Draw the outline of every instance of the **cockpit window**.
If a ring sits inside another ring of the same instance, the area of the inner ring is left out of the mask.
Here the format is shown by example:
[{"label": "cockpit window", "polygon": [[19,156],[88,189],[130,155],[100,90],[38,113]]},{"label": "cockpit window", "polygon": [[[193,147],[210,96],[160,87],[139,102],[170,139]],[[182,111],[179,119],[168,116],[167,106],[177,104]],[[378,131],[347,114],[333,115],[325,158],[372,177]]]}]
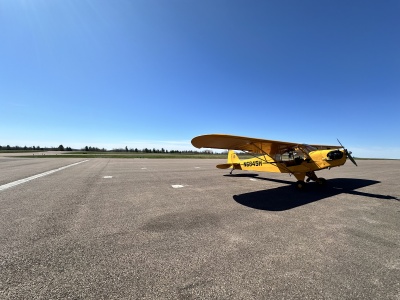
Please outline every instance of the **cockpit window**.
[{"label": "cockpit window", "polygon": [[302,150],[308,154],[310,152],[315,151],[318,149],[310,145],[304,144],[301,145]]}]

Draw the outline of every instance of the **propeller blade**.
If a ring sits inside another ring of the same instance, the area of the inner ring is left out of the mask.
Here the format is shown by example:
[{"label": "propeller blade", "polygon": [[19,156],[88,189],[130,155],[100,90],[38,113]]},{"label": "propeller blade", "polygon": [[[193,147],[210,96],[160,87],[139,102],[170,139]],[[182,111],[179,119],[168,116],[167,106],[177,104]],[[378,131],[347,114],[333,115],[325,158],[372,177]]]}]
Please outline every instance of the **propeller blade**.
[{"label": "propeller blade", "polygon": [[338,138],[337,140],[341,146],[343,149],[344,147],[339,140]]},{"label": "propeller blade", "polygon": [[358,166],[354,159],[351,155],[351,152],[350,152],[343,146],[339,140],[338,138],[337,140],[341,146],[345,151],[347,158],[349,158],[354,165]]},{"label": "propeller blade", "polygon": [[358,166],[354,159],[351,155],[351,154],[346,151],[347,155],[347,157],[351,160],[354,165]]}]

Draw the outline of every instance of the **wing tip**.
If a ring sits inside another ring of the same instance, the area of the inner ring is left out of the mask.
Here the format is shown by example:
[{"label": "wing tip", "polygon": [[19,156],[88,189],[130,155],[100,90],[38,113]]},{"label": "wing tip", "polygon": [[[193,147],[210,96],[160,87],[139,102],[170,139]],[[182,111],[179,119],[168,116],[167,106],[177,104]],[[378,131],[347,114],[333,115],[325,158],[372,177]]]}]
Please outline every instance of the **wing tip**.
[{"label": "wing tip", "polygon": [[191,140],[191,144],[195,147],[197,148],[201,148],[208,147],[205,143],[206,142],[208,138],[212,137],[221,136],[221,134],[203,134],[205,135],[200,135],[195,137]]},{"label": "wing tip", "polygon": [[201,141],[202,140],[200,140],[202,136],[198,136],[194,137],[191,141],[191,144],[195,147],[200,149],[201,147],[202,149]]}]

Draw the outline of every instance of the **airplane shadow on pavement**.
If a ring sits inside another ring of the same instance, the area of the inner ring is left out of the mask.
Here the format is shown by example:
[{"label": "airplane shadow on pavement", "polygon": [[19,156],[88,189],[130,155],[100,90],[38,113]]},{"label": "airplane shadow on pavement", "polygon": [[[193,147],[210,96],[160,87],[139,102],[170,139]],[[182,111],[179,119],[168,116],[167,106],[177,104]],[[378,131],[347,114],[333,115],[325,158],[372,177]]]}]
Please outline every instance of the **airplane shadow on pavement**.
[{"label": "airplane shadow on pavement", "polygon": [[314,182],[308,183],[305,191],[298,191],[294,186],[295,182],[291,181],[282,180],[258,177],[258,174],[251,173],[249,174],[224,175],[235,177],[251,177],[256,179],[286,184],[285,186],[242,194],[234,195],[233,198],[239,204],[256,209],[272,211],[282,211],[291,209],[340,194],[348,194],[381,199],[394,200],[400,200],[395,197],[388,195],[382,195],[357,191],[357,189],[379,183],[380,181],[362,179],[342,178],[329,179],[324,187],[320,187]]}]

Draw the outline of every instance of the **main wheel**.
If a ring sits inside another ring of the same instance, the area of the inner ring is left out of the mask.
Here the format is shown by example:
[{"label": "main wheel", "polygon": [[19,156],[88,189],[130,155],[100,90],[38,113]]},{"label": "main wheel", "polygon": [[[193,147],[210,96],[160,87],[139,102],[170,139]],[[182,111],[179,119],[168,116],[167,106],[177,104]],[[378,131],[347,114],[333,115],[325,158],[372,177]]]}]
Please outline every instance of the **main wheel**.
[{"label": "main wheel", "polygon": [[321,177],[316,180],[316,181],[319,186],[323,186],[326,185],[326,179]]},{"label": "main wheel", "polygon": [[299,190],[304,190],[305,186],[305,182],[300,180],[296,182],[296,188]]}]

